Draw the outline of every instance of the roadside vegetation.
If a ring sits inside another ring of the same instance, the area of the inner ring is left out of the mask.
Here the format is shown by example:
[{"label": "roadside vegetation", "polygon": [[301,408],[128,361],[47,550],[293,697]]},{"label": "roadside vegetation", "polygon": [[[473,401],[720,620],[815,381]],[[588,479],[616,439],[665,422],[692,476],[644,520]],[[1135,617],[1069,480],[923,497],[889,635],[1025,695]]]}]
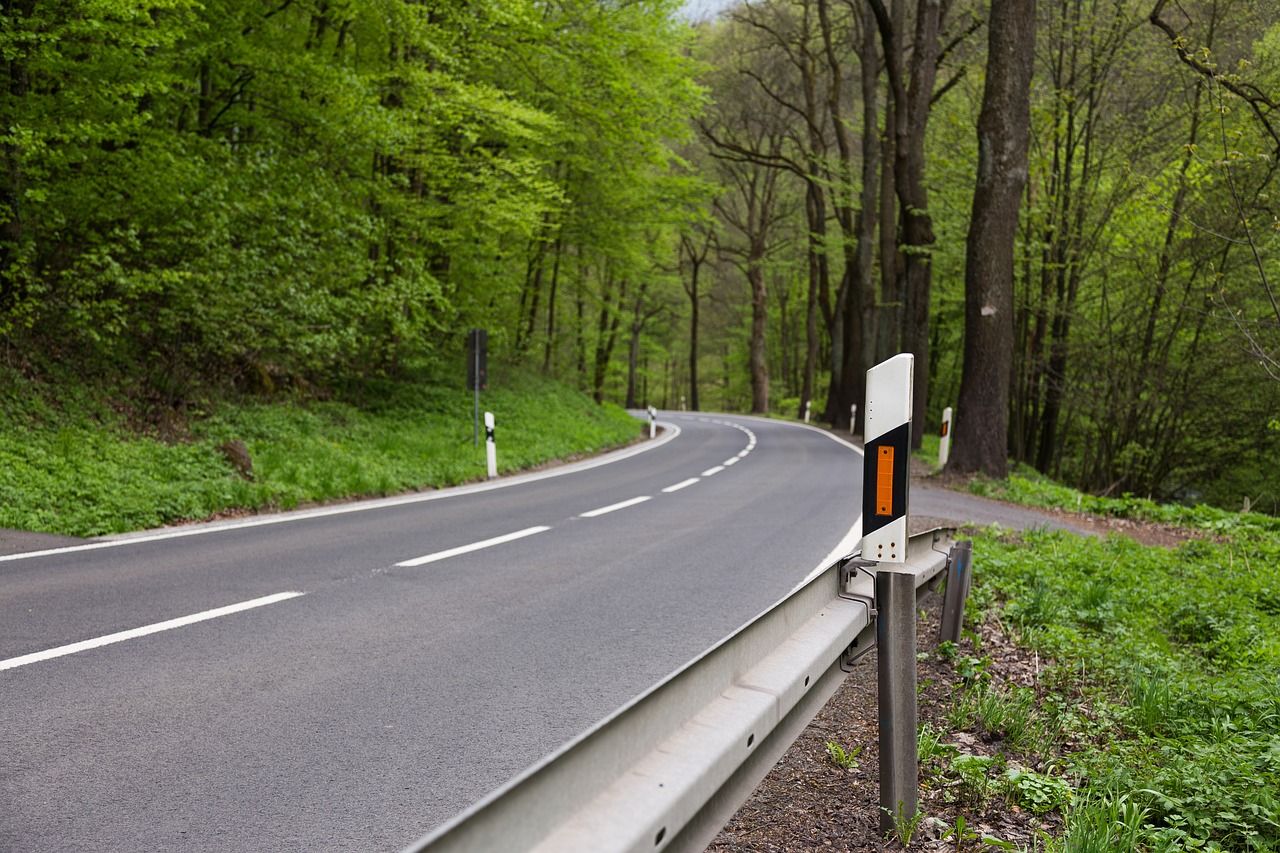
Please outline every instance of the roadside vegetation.
[{"label": "roadside vegetation", "polygon": [[[39,384],[12,373],[3,377],[0,401],[0,527],[81,536],[104,535],[239,512],[290,509],[306,504],[450,486],[486,477],[483,424],[474,445],[472,393],[433,377],[363,381],[323,394],[194,403],[158,426],[152,412],[139,412],[127,394],[97,392],[74,382]],[[614,404],[598,405],[585,395],[554,381],[524,373],[481,395],[482,409],[495,412],[499,471],[506,473],[623,444],[640,435],[640,423]]]},{"label": "roadside vegetation", "polygon": [[[1280,520],[1265,515],[1162,505],[1130,497],[1103,499],[1081,494],[1036,477],[1014,476],[1005,481],[976,483],[972,490],[1030,505],[1086,512],[1182,529],[1185,541],[1175,547],[1151,547],[1119,533],[1097,539],[1044,530],[1013,534],[998,527],[975,533],[974,583],[964,642],[937,650],[960,680],[943,730],[924,724],[919,737],[924,804],[947,802],[941,837],[962,850],[1017,849],[1056,851],[1277,851],[1280,843]],[[1012,844],[978,828],[1012,811],[1031,816],[1031,841]],[[1007,639],[1020,649],[1009,655]]]}]

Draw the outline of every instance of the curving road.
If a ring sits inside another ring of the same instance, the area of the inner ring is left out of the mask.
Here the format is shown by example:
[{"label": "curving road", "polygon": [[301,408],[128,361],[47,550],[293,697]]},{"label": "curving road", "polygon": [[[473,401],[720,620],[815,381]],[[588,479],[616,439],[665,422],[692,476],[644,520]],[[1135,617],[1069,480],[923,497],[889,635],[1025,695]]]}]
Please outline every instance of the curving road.
[{"label": "curving road", "polygon": [[593,463],[431,494],[112,539],[0,559],[0,851],[397,850],[629,701],[775,602],[840,549],[848,551],[861,496],[861,456],[829,434],[780,421],[667,413],[667,438]]}]

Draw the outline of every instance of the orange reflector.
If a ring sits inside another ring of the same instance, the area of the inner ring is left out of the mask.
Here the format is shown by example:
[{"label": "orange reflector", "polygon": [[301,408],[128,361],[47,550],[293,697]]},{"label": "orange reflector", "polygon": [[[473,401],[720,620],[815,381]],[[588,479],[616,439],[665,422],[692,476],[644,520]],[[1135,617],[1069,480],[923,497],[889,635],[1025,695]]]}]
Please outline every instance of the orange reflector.
[{"label": "orange reflector", "polygon": [[946,437],[948,433],[950,424],[947,420],[942,423],[941,437]]},{"label": "orange reflector", "polygon": [[887,516],[893,515],[893,478],[894,448],[890,446],[881,446],[879,450],[877,461],[876,492],[876,515]]}]

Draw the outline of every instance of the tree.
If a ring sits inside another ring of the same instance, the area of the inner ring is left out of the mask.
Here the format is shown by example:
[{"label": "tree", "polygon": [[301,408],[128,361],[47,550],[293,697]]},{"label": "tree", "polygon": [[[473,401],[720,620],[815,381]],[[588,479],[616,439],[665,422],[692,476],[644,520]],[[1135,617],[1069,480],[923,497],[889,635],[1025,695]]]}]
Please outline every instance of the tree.
[{"label": "tree", "polygon": [[[915,355],[914,410],[923,414],[927,407],[929,382],[929,307],[931,280],[930,252],[935,238],[925,179],[925,152],[926,130],[941,48],[940,33],[947,6],[940,0],[918,0],[913,47],[909,68],[904,68],[904,34],[881,0],[868,0],[876,17],[886,59],[894,120],[894,184],[899,206],[899,244],[902,253],[903,347]],[[918,432],[911,440],[917,448],[922,435]]]},{"label": "tree", "polygon": [[989,28],[987,71],[978,128],[979,155],[971,225],[966,252],[964,366],[957,409],[955,446],[948,470],[965,474],[981,472],[998,479],[1007,476],[1007,402],[1013,347],[1013,303],[1014,251],[1022,189],[1026,181],[1030,117],[1030,86],[1033,64],[1035,29],[1035,0],[992,0]]}]

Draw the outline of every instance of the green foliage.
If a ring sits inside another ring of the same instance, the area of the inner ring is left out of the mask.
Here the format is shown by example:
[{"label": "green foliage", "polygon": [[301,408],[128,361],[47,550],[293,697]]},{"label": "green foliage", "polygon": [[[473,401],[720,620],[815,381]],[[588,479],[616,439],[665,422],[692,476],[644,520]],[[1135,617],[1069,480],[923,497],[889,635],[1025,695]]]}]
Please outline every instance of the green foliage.
[{"label": "green foliage", "polygon": [[843,770],[852,770],[857,768],[861,762],[857,760],[862,751],[862,747],[847,751],[836,742],[828,741],[825,745],[828,753],[835,765]]},{"label": "green foliage", "polygon": [[989,772],[997,762],[995,757],[966,754],[958,754],[952,760],[950,770],[959,780],[961,797],[968,804],[974,807],[980,807],[985,804],[995,782]]},{"label": "green foliage", "polygon": [[908,814],[905,803],[899,802],[896,810],[891,810],[882,806],[883,811],[891,817],[892,827],[886,837],[895,839],[905,847],[909,847],[925,816],[924,810],[917,808],[914,813]]},{"label": "green foliage", "polygon": [[[228,403],[192,423],[190,441],[169,443],[130,432],[120,415],[83,394],[57,397],[29,385],[0,402],[0,526],[82,536],[109,534],[199,519],[232,509],[270,510],[351,497],[382,496],[482,479],[486,472],[485,447],[473,445],[472,394],[424,382],[374,383],[349,389],[351,399],[301,404]],[[624,443],[638,435],[638,422],[613,405],[598,406],[563,385],[527,376],[519,389],[487,392],[483,405],[496,414],[500,472],[510,472]],[[253,480],[241,479],[215,448],[229,439],[245,443],[253,461]]]},{"label": "green foliage", "polygon": [[[678,220],[677,210],[700,204],[699,191],[674,173],[670,144],[686,134],[685,120],[700,104],[671,0],[621,4],[489,0],[266,5],[240,0],[135,2],[131,0],[59,0],[9,3],[0,16],[0,335],[36,362],[71,360],[140,384],[164,404],[184,405],[208,390],[237,384],[252,391],[400,373],[406,364],[449,357],[469,324],[490,327],[495,351],[508,347],[527,294],[530,259],[556,238],[589,269],[605,246],[637,276],[667,247],[643,232]],[[592,279],[580,278],[579,299],[592,297]]]},{"label": "green foliage", "polygon": [[1242,536],[1280,532],[1280,518],[1249,512],[1234,512],[1204,505],[1188,506],[1173,504],[1159,504],[1152,500],[1127,494],[1117,498],[1093,496],[1058,484],[1038,474],[1024,471],[1010,476],[1004,481],[973,480],[969,487],[974,493],[1031,506],[1058,508],[1111,517],[1169,524],[1216,534]]},{"label": "green foliage", "polygon": [[946,733],[942,730],[936,728],[926,722],[921,724],[917,739],[917,752],[918,760],[923,767],[938,758],[949,758],[957,754],[957,749],[954,745],[941,743]]},{"label": "green foliage", "polygon": [[1009,799],[1023,808],[1035,814],[1044,814],[1056,810],[1064,811],[1072,801],[1073,793],[1070,785],[1062,778],[1042,775],[1026,768],[1016,767],[1009,767],[1001,774],[1000,783]]},{"label": "green foliage", "polygon": [[[1143,499],[1092,499],[1046,483],[1014,478],[995,487],[1037,503],[1105,509],[1115,516],[1154,519],[1213,534],[1169,549],[1144,547],[1121,535],[1102,540],[1034,530],[1013,539],[995,530],[975,539],[975,584],[994,589],[1006,617],[1050,664],[1042,678],[1052,693],[1039,703],[1065,741],[1083,745],[1067,759],[1073,774],[1081,778],[1081,796],[1069,810],[1066,850],[1280,850],[1280,685],[1274,675],[1280,667],[1280,619],[1276,593],[1280,586],[1280,531],[1271,517],[1154,504]],[[983,714],[998,719],[1002,710],[965,698],[962,721],[974,725]]]},{"label": "green foliage", "polygon": [[1117,795],[1111,792],[1101,792],[1087,797],[1068,813],[1065,851],[1072,853],[1110,853],[1117,850],[1140,850],[1139,843],[1147,833],[1144,827],[1149,815],[1149,811],[1127,795]]}]

